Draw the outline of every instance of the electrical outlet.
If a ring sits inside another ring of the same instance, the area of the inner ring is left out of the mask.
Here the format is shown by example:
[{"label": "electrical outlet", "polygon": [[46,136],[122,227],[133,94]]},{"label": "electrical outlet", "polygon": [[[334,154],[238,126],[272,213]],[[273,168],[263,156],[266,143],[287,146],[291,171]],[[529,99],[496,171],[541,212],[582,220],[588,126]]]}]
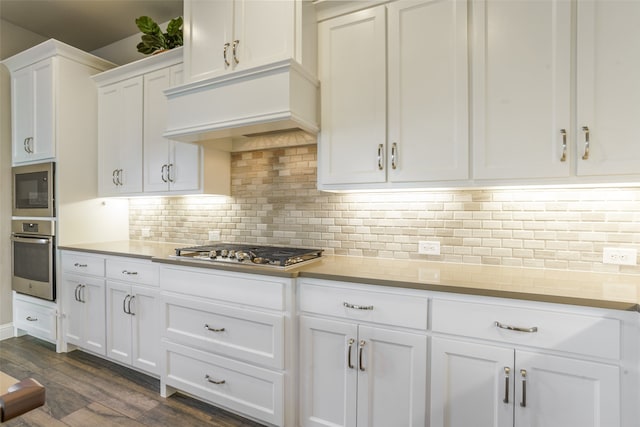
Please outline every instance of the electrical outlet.
[{"label": "electrical outlet", "polygon": [[637,250],[632,248],[603,248],[603,263],[607,264],[626,265],[637,265]]},{"label": "electrical outlet", "polygon": [[425,255],[440,255],[440,241],[418,241],[418,253]]},{"label": "electrical outlet", "polygon": [[221,232],[218,230],[214,230],[216,231],[209,231],[208,234],[208,240],[211,241],[220,241],[221,239]]}]

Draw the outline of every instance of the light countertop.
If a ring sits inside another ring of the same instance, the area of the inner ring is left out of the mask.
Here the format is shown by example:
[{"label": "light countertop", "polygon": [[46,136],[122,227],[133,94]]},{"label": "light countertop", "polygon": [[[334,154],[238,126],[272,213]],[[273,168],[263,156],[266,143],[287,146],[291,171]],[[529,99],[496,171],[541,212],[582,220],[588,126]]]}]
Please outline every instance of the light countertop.
[{"label": "light countertop", "polygon": [[304,277],[437,291],[529,300],[625,310],[640,311],[640,276],[636,275],[587,272],[466,264],[461,264],[407,260],[325,255],[319,261],[286,271],[231,264],[222,264],[193,261],[188,262],[169,258],[175,248],[189,246],[181,243],[162,243],[143,241],[120,241],[63,246],[59,249],[129,257],[144,258],[159,262],[244,272],[292,277]]}]

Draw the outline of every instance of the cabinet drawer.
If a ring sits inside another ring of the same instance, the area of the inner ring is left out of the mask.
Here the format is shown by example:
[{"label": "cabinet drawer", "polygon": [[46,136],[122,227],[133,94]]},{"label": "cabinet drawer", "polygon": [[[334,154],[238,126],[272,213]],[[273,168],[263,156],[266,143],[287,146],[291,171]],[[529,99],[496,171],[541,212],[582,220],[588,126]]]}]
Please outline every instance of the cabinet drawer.
[{"label": "cabinet drawer", "polygon": [[86,255],[73,252],[62,252],[62,265],[63,271],[98,276],[104,276],[105,272],[105,259],[101,257]]},{"label": "cabinet drawer", "polygon": [[159,266],[149,261],[138,261],[121,258],[107,258],[106,263],[106,276],[110,279],[120,280],[132,283],[154,286],[159,286]]},{"label": "cabinet drawer", "polygon": [[335,286],[338,282],[308,281],[301,281],[299,288],[299,309],[303,312],[314,313],[351,319],[358,321],[364,321],[417,329],[426,330],[427,326],[428,300],[426,296],[396,292],[378,291],[379,287],[373,285],[369,287],[361,286],[354,288],[352,284],[347,287]]},{"label": "cabinet drawer", "polygon": [[[619,359],[621,352],[621,326],[619,320],[610,318],[573,313],[504,305],[434,299],[432,303],[432,330],[436,332],[502,342],[519,345],[523,345],[613,359]],[[526,331],[506,329],[509,327],[517,327]],[[502,327],[498,326],[497,321]]]},{"label": "cabinet drawer", "polygon": [[254,310],[232,307],[185,298],[164,296],[164,336],[174,341],[227,356],[280,369],[284,368],[284,320],[282,315],[259,312]]},{"label": "cabinet drawer", "polygon": [[285,279],[274,277],[249,274],[223,272],[210,269],[170,266],[162,265],[160,280],[162,290],[199,297],[209,298],[229,302],[283,311],[285,308],[284,287],[292,279]]},{"label": "cabinet drawer", "polygon": [[255,418],[279,426],[283,425],[283,374],[271,371],[165,341],[162,341],[166,359],[166,384],[187,392],[201,398]]},{"label": "cabinet drawer", "polygon": [[57,323],[56,310],[53,308],[23,300],[16,297],[14,300],[13,311],[14,309],[14,326],[25,331],[34,336],[53,341],[57,340]]}]

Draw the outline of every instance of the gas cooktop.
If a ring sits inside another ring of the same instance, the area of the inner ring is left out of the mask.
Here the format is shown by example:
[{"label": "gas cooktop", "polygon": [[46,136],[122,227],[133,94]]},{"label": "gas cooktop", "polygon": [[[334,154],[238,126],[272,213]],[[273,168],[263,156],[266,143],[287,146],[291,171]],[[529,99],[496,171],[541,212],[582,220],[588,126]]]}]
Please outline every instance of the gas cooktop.
[{"label": "gas cooktop", "polygon": [[318,249],[282,247],[240,244],[221,244],[180,248],[176,248],[174,258],[183,259],[189,259],[214,262],[234,263],[248,265],[274,267],[284,269],[299,266],[320,259],[321,255],[323,251]]}]

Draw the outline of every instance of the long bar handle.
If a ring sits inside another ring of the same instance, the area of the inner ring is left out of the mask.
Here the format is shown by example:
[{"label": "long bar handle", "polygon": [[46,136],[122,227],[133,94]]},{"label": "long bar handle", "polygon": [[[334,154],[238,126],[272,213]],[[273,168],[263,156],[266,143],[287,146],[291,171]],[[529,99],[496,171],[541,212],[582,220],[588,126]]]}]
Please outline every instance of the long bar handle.
[{"label": "long bar handle", "polygon": [[161,170],[161,180],[165,183],[167,183],[168,182],[166,177],[167,175],[168,164],[163,164]]},{"label": "long bar handle", "polygon": [[348,302],[344,301],[346,302],[343,302],[343,306],[347,308],[359,310],[373,310],[375,306],[371,305],[366,306],[360,305],[352,304]]},{"label": "long bar handle", "polygon": [[83,297],[84,290],[85,286],[86,285],[82,284],[78,286],[80,286],[79,292],[78,290],[79,300],[77,301],[84,303],[86,303],[86,301]]},{"label": "long bar handle", "polygon": [[80,289],[82,285],[80,284],[78,284],[75,289],[74,292],[74,298],[77,302],[81,302],[79,294],[79,289]]},{"label": "long bar handle", "polygon": [[587,160],[589,159],[590,151],[590,131],[588,127],[589,126],[583,126],[582,129],[585,135],[585,146],[584,153],[582,157],[583,160]]},{"label": "long bar handle", "polygon": [[127,300],[131,298],[131,295],[127,294],[123,300],[123,306],[122,308],[124,313],[126,314],[130,314],[130,313],[127,309]]},{"label": "long bar handle", "polygon": [[208,324],[205,324],[204,327],[206,329],[209,331],[214,332],[224,332],[225,330],[225,328],[213,328],[208,325]]},{"label": "long bar handle", "polygon": [[359,358],[358,356],[359,370],[361,371],[365,371],[365,368],[363,362],[363,349],[365,345],[365,341],[363,340],[362,339],[359,343]]},{"label": "long bar handle", "polygon": [[174,176],[173,169],[174,165],[175,164],[171,163],[168,165],[167,172],[167,178],[168,182],[173,183],[174,181],[173,174]]},{"label": "long bar handle", "polygon": [[494,321],[494,325],[499,328],[509,330],[520,332],[530,333],[534,333],[538,331],[538,327],[534,326],[535,327],[521,327],[503,324],[498,321]]},{"label": "long bar handle", "polygon": [[223,56],[224,62],[227,67],[231,65],[230,64],[227,58],[227,51],[230,46],[230,43],[225,43],[224,45],[223,52]]},{"label": "long bar handle", "polygon": [[560,161],[562,162],[566,162],[567,152],[567,134],[566,129],[561,129],[560,131],[562,139],[562,155]]},{"label": "long bar handle", "polygon": [[511,369],[508,367],[504,367],[505,381],[505,392],[504,396],[503,403],[508,404],[509,402],[509,391],[510,373]]},{"label": "long bar handle", "polygon": [[135,316],[135,312],[132,311],[131,305],[134,300],[135,300],[135,295],[132,295],[129,300],[128,305],[128,314]]},{"label": "long bar handle", "polygon": [[350,338],[348,342],[347,357],[347,364],[349,369],[353,369],[354,367],[354,365],[352,363],[352,358],[351,358],[353,343],[354,345],[355,341],[353,338]]},{"label": "long bar handle", "polygon": [[522,398],[520,404],[520,406],[524,408],[525,407],[527,406],[526,395],[526,389],[527,373],[525,369],[521,369],[520,372],[522,379]]},{"label": "long bar handle", "polygon": [[227,382],[224,380],[216,380],[212,379],[212,377],[207,374],[206,373],[205,378],[209,383],[212,383],[218,385],[224,384]]},{"label": "long bar handle", "polygon": [[377,153],[377,165],[379,170],[383,170],[384,168],[383,162],[384,158],[383,157],[383,152],[384,146],[383,144],[379,144],[378,146]]},{"label": "long bar handle", "polygon": [[236,64],[239,64],[239,60],[237,57],[237,48],[240,42],[239,40],[234,40],[232,45],[232,49],[233,59]]},{"label": "long bar handle", "polygon": [[398,149],[398,145],[395,141],[392,145],[391,154],[391,165],[393,170],[397,169],[397,161]]}]

